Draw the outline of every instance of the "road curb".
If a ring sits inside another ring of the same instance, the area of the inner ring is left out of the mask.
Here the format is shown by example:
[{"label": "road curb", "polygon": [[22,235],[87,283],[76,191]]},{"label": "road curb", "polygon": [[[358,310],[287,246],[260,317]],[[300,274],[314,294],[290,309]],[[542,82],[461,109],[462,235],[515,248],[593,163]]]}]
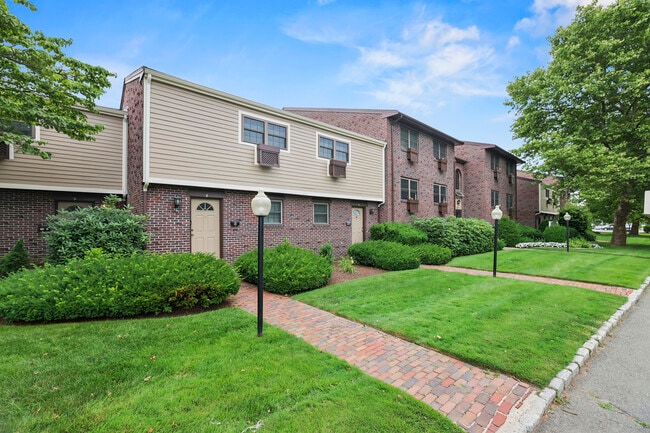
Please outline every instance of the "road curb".
[{"label": "road curb", "polygon": [[638,301],[650,283],[650,275],[638,289],[628,296],[628,301],[617,310],[582,347],[578,349],[572,361],[552,379],[548,386],[542,390],[529,396],[519,408],[513,409],[506,421],[499,429],[499,433],[530,433],[535,431],[540,424],[544,415],[555,399],[559,395],[568,388],[586,362],[594,353],[604,338],[612,332],[615,327]]}]

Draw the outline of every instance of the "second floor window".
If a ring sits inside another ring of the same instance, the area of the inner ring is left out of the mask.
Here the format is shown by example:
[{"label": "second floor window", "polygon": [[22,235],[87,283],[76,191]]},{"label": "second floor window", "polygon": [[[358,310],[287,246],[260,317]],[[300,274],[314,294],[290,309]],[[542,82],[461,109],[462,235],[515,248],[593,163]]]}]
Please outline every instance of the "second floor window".
[{"label": "second floor window", "polygon": [[490,165],[492,170],[498,170],[499,168],[499,157],[496,153],[492,152],[490,154]]},{"label": "second floor window", "polygon": [[515,174],[516,170],[516,165],[515,163],[511,161],[507,161],[506,164],[506,174],[508,175]]},{"label": "second floor window", "polygon": [[401,178],[401,199],[403,200],[414,199],[418,199],[418,181],[413,179]]},{"label": "second floor window", "polygon": [[434,140],[433,145],[433,157],[439,160],[443,160],[447,158],[447,145],[438,141]]},{"label": "second floor window", "polygon": [[276,124],[247,116],[243,116],[243,132],[242,141],[257,144],[263,144],[280,148],[281,149],[287,149],[287,127],[282,125]]},{"label": "second floor window", "polygon": [[418,149],[419,133],[415,131],[409,129],[405,127],[401,127],[400,132],[400,143],[402,150],[407,150],[410,148]]},{"label": "second floor window", "polygon": [[434,184],[433,188],[434,196],[434,204],[445,203],[447,202],[447,187],[444,185]]},{"label": "second floor window", "polygon": [[491,207],[494,208],[495,206],[500,204],[499,201],[499,192],[494,190],[492,190],[491,193]]},{"label": "second floor window", "polygon": [[333,159],[346,162],[349,162],[349,143],[332,139],[325,137],[319,136],[319,157],[327,159]]},{"label": "second floor window", "polygon": [[512,194],[506,194],[506,207],[507,209],[511,209],[514,207],[513,196]]}]

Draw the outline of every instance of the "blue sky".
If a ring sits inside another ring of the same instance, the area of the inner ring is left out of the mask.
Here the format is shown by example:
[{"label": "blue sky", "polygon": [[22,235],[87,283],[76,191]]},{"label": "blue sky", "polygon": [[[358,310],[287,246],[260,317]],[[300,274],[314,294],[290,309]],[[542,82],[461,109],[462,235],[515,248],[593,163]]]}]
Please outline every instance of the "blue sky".
[{"label": "blue sky", "polygon": [[[99,104],[118,109],[123,78],[142,65],[194,82],[274,107],[319,107],[397,109],[461,140],[494,143],[508,150],[521,144],[513,141],[510,129],[512,117],[503,103],[507,97],[506,86],[513,79],[549,62],[547,39],[559,25],[570,24],[578,4],[586,4],[588,0],[449,0],[423,1],[271,0],[266,1],[122,0],[32,0],[39,11],[33,13],[21,6],[10,4],[10,9],[34,30],[41,30],[47,35],[74,39],[66,54],[103,67],[119,75]],[[605,5],[613,0],[600,0]]]}]

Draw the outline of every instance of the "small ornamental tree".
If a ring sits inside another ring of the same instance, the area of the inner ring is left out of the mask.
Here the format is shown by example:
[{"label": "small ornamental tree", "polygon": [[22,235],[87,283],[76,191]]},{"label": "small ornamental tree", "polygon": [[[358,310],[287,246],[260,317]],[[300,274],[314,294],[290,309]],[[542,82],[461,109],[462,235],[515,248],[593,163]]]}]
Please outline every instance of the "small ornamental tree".
[{"label": "small ornamental tree", "polygon": [[24,268],[27,268],[31,265],[29,255],[23,240],[19,240],[15,245],[10,252],[5,255],[0,261],[0,278],[3,278],[12,273]]},{"label": "small ornamental tree", "polygon": [[149,241],[149,234],[144,230],[148,216],[132,214],[130,206],[119,208],[115,205],[121,202],[121,198],[114,196],[107,196],[102,206],[96,206],[69,211],[62,210],[56,215],[49,216],[47,220],[48,230],[45,235],[49,253],[49,261],[53,263],[62,263],[75,258],[83,258],[88,251],[99,247],[107,256],[122,256],[144,251]]}]

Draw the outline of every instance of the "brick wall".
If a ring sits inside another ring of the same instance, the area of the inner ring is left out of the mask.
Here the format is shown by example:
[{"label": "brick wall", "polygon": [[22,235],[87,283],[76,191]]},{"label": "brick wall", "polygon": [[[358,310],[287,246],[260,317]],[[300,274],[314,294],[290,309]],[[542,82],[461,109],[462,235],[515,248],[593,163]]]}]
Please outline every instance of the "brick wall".
[{"label": "brick wall", "polygon": [[532,227],[537,228],[537,220],[536,215],[539,209],[539,182],[533,179],[522,177],[518,177],[517,189],[518,195],[518,221],[522,224]]},{"label": "brick wall", "polygon": [[133,207],[134,212],[141,214],[145,212],[145,195],[143,189],[143,131],[144,101],[143,94],[144,90],[142,80],[135,80],[125,84],[123,92],[122,109],[128,111],[128,134],[127,157],[127,194],[128,204]]},{"label": "brick wall", "polygon": [[32,260],[36,262],[43,262],[47,255],[47,247],[43,235],[39,228],[47,226],[46,221],[47,216],[55,214],[57,201],[92,201],[96,204],[100,204],[104,195],[92,194],[56,192],[7,189],[0,189],[0,257],[8,253],[19,240],[23,240]]}]

